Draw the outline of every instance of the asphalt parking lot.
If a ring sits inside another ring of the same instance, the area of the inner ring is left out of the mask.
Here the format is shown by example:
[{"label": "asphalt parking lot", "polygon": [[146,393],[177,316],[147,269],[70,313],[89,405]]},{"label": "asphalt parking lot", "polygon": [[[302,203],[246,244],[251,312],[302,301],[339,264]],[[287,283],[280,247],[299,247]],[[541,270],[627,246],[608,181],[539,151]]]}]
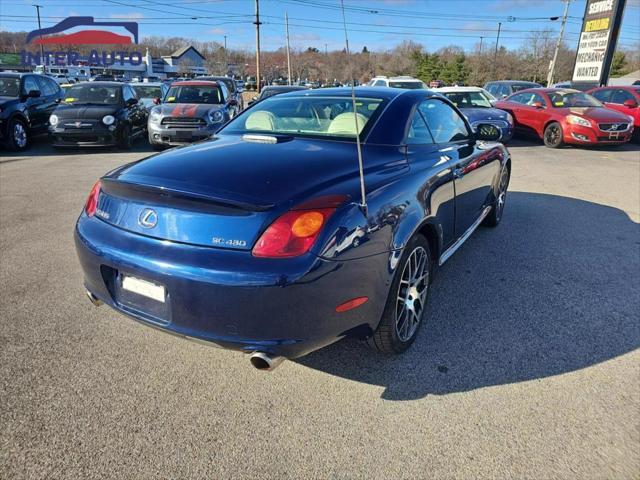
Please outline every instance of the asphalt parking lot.
[{"label": "asphalt parking lot", "polygon": [[104,307],[95,309],[86,299],[72,240],[73,224],[95,179],[118,165],[144,157],[151,149],[139,142],[130,153],[116,150],[55,151],[42,141],[22,155],[0,150],[0,479],[157,478],[402,478],[637,479],[640,471],[640,227],[640,146],[631,144],[618,149],[549,149],[537,144],[516,141],[512,143],[513,173],[504,220],[497,230],[480,228],[438,273],[432,289],[426,323],[411,350],[393,359],[376,354],[357,341],[344,341],[266,373],[254,370],[243,355],[188,342],[143,326]]}]

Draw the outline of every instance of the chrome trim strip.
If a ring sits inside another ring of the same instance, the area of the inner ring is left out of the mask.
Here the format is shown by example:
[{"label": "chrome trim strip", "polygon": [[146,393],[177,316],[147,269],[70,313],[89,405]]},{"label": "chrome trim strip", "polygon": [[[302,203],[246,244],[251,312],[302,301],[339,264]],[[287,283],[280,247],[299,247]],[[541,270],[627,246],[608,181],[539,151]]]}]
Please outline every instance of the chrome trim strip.
[{"label": "chrome trim strip", "polygon": [[441,254],[439,261],[439,266],[442,266],[462,245],[471,235],[475,230],[487,216],[491,210],[492,206],[487,206],[482,212],[478,218],[460,238],[450,247]]}]

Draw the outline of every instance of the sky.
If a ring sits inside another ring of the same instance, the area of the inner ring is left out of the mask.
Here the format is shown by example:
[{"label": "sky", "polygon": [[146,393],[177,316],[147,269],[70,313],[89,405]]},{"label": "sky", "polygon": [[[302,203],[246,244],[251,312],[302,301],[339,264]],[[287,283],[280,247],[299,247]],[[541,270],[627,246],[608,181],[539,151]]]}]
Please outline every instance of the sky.
[{"label": "sky", "polygon": [[[548,28],[558,33],[561,20],[551,21],[550,17],[562,17],[564,6],[563,0],[344,0],[351,51],[359,51],[365,46],[370,50],[388,50],[405,39],[421,43],[429,52],[454,43],[470,51],[482,41],[483,49],[495,47],[498,23],[502,22],[499,45],[515,49],[523,45],[530,31]],[[225,35],[228,48],[253,50],[255,46],[255,0],[40,0],[43,27],[53,25],[66,16],[93,16],[97,19],[126,19],[138,22],[140,36],[177,36],[224,43]],[[317,48],[322,51],[342,50],[346,46],[339,0],[260,0],[261,48],[272,51],[285,45],[284,15],[288,14],[291,46],[295,49]],[[34,0],[0,0],[0,31],[27,31],[38,28]],[[628,0],[618,44],[627,48],[637,47],[640,37],[640,0]],[[568,45],[576,47],[586,0],[571,0],[565,36]]]}]

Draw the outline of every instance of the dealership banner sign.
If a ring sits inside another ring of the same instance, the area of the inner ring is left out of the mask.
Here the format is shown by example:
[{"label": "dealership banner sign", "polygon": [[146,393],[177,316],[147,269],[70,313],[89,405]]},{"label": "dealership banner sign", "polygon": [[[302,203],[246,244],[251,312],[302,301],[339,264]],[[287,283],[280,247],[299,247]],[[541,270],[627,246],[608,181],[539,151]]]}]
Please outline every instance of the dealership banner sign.
[{"label": "dealership banner sign", "polygon": [[[21,53],[21,64],[34,66],[39,64],[48,65],[78,65],[82,63],[99,66],[109,66],[127,61],[133,65],[138,65],[142,63],[142,53],[137,51],[99,50],[92,50],[88,56],[82,57],[78,52],[73,50],[72,45],[132,45],[138,43],[138,26],[137,22],[110,21],[97,21],[92,17],[82,16],[67,18],[53,26],[32,31],[27,35],[26,45],[40,45],[43,49],[43,59],[37,51],[31,52],[24,49]],[[65,46],[68,50],[44,50],[44,46]]]},{"label": "dealership banner sign", "polygon": [[587,0],[584,18],[576,58],[572,81],[578,83],[585,83],[603,85],[607,82],[619,31],[626,0]]}]

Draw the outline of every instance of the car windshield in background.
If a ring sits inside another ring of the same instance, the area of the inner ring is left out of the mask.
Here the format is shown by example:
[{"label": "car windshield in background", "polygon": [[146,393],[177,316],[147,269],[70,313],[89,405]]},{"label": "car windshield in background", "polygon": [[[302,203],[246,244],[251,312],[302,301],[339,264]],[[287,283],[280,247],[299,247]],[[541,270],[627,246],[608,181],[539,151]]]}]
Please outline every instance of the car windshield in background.
[{"label": "car windshield in background", "polygon": [[15,77],[0,77],[0,96],[9,97],[19,97],[20,82],[19,78]]},{"label": "car windshield in background", "polygon": [[487,108],[491,108],[492,106],[490,99],[487,95],[482,92],[453,92],[443,94],[459,108],[469,108],[474,107]]},{"label": "car windshield in background", "polygon": [[65,92],[65,102],[75,104],[103,104],[112,105],[119,104],[121,100],[120,86],[105,86],[86,83],[82,83],[68,88]]},{"label": "car windshield in background", "polygon": [[313,96],[306,97],[288,96],[275,96],[260,103],[235,119],[222,131],[226,133],[268,133],[330,137],[355,138],[357,133],[361,133],[369,121],[381,111],[381,106],[386,102],[379,98],[356,98],[356,111],[354,115],[352,100],[348,97],[335,97]]},{"label": "car windshield in background", "polygon": [[389,87],[395,88],[408,89],[421,89],[425,88],[425,86],[422,82],[410,81],[389,81]]},{"label": "car windshield in background", "polygon": [[539,87],[538,85],[534,84],[511,84],[512,92],[517,92],[526,89]]},{"label": "car windshield in background", "polygon": [[140,98],[154,98],[162,96],[162,92],[160,86],[143,86],[133,85],[134,91],[135,89],[136,95]]},{"label": "car windshield in background", "polygon": [[549,95],[553,107],[558,108],[583,107],[603,107],[603,105],[595,98],[590,95],[580,92],[551,92]]},{"label": "car windshield in background", "polygon": [[164,102],[167,103],[188,103],[211,104],[219,104],[223,103],[223,96],[221,90],[215,86],[193,85],[181,85],[179,86],[172,86],[166,96]]}]

